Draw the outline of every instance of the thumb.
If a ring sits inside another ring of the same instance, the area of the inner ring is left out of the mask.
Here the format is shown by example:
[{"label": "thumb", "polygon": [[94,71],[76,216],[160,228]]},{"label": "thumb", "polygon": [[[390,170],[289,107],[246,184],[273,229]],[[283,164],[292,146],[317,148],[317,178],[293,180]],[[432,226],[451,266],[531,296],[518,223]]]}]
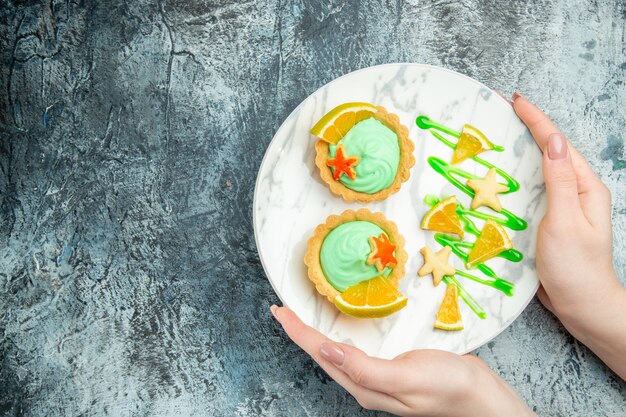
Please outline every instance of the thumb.
[{"label": "thumb", "polygon": [[348,345],[331,342],[325,342],[320,347],[320,355],[334,364],[333,365],[342,371],[356,384],[366,388],[384,393],[394,389],[397,383],[399,371],[393,361],[375,358],[369,356],[361,350]]},{"label": "thumb", "polygon": [[568,142],[562,133],[552,133],[549,136],[543,156],[543,173],[546,186],[548,201],[548,215],[554,219],[570,220],[570,215],[581,213],[581,207],[578,192],[577,178],[572,161],[570,152],[568,148]]}]

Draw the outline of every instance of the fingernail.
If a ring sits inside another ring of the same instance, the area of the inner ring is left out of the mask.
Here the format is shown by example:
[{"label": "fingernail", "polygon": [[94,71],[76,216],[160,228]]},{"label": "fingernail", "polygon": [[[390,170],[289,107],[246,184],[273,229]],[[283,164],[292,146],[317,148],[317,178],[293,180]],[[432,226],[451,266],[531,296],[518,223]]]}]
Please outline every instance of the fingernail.
[{"label": "fingernail", "polygon": [[523,98],[523,95],[517,91],[513,93],[512,97],[512,101],[514,102],[519,98]]},{"label": "fingernail", "polygon": [[273,304],[270,308],[270,310],[275,319],[280,323],[281,321],[278,314],[278,306],[274,305]]},{"label": "fingernail", "polygon": [[327,342],[320,345],[320,352],[323,357],[328,360],[334,364],[339,366],[343,365],[345,354],[343,350],[338,346],[333,343]]},{"label": "fingernail", "polygon": [[549,135],[548,142],[548,155],[549,159],[554,160],[558,160],[566,158],[568,150],[567,142],[563,134],[559,133],[553,133]]}]

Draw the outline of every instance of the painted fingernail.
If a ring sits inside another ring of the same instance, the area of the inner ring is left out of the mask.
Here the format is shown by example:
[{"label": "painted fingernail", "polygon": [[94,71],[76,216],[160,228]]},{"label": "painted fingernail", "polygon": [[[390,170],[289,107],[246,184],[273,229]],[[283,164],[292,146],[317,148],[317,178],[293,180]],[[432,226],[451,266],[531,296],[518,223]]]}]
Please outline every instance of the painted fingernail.
[{"label": "painted fingernail", "polygon": [[320,352],[323,357],[334,364],[339,366],[343,365],[345,354],[343,350],[338,346],[330,342],[326,342],[320,345]]},{"label": "painted fingernail", "polygon": [[548,155],[549,159],[554,160],[558,160],[566,158],[568,150],[567,142],[563,134],[559,133],[553,133],[549,135],[548,142]]},{"label": "painted fingernail", "polygon": [[270,308],[270,310],[275,319],[280,323],[280,319],[278,313],[278,306],[274,305],[273,304]]},{"label": "painted fingernail", "polygon": [[516,91],[516,92],[513,93],[512,97],[512,101],[514,102],[519,98],[523,98],[522,94]]}]

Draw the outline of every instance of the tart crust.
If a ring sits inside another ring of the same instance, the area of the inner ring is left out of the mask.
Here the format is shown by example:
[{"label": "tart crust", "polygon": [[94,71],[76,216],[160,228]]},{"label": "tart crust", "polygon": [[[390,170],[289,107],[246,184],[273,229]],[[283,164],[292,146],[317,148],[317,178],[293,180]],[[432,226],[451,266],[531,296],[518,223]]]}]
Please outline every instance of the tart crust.
[{"label": "tart crust", "polygon": [[400,234],[396,225],[393,221],[387,220],[385,216],[380,212],[374,213],[366,209],[360,209],[356,211],[352,210],[347,210],[339,215],[331,215],[327,217],[325,223],[318,225],[308,242],[304,262],[308,269],[308,276],[319,293],[324,296],[332,303],[336,296],[340,294],[328,281],[323,273],[320,261],[320,253],[322,244],[326,236],[335,228],[342,224],[358,220],[371,222],[382,228],[388,236],[391,242],[396,244],[395,256],[397,260],[397,264],[392,270],[388,277],[391,284],[397,288],[400,280],[405,276],[405,265],[408,259],[408,255],[404,248],[405,241],[404,237]]},{"label": "tart crust", "polygon": [[410,175],[410,170],[415,163],[415,158],[413,154],[414,148],[414,144],[408,135],[408,128],[401,124],[398,116],[388,112],[383,106],[377,106],[377,112],[372,116],[397,134],[400,151],[400,158],[397,171],[394,180],[390,186],[373,194],[369,194],[355,191],[345,186],[340,182],[333,179],[331,169],[326,164],[328,157],[329,147],[329,143],[322,140],[318,140],[315,145],[316,153],[315,164],[319,168],[322,180],[327,183],[332,193],[339,195],[347,202],[358,201],[364,203],[384,200],[389,196],[399,191],[402,183],[407,181]]}]

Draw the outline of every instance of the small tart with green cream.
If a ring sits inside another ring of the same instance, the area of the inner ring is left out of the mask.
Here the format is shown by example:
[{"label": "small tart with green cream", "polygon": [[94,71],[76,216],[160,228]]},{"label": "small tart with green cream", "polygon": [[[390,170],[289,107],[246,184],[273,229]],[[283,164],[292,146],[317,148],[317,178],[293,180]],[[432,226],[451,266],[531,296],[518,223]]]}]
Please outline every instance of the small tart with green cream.
[{"label": "small tart with green cream", "polygon": [[410,170],[415,163],[414,146],[408,135],[408,128],[401,124],[398,116],[388,112],[383,106],[375,106],[368,103],[344,103],[329,112],[311,129],[311,133],[319,138],[315,145],[316,153],[315,162],[320,171],[321,177],[333,193],[350,202],[357,201],[364,203],[383,200],[400,189],[403,182],[407,181],[410,175]]},{"label": "small tart with green cream", "polygon": [[308,242],[304,262],[308,269],[308,276],[320,294],[324,296],[331,302],[335,302],[338,296],[359,284],[372,279],[382,277],[397,289],[399,281],[405,274],[405,266],[408,256],[404,248],[405,240],[400,234],[395,223],[386,219],[382,213],[373,213],[365,208],[357,211],[347,210],[341,214],[329,216],[324,223],[317,227]]}]

